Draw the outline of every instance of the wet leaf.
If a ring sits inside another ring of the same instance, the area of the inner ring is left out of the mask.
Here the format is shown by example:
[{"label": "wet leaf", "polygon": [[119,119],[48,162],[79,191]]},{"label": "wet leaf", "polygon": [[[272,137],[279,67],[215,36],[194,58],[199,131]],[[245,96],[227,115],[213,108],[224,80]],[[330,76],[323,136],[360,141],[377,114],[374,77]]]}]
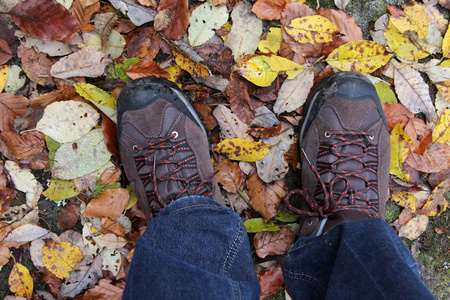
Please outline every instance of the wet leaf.
[{"label": "wet leaf", "polygon": [[430,55],[430,50],[427,46],[422,46],[413,39],[410,34],[406,33],[402,33],[390,22],[388,29],[384,32],[384,36],[389,47],[396,55],[407,60],[414,61],[424,58]]},{"label": "wet leaf", "polygon": [[314,79],[314,71],[310,69],[305,69],[302,73],[297,76],[293,79],[286,79],[281,87],[279,92],[278,97],[274,105],[273,110],[276,114],[280,114],[284,112],[291,112],[299,108],[304,104],[313,85]]},{"label": "wet leaf", "polygon": [[450,110],[448,109],[443,112],[439,118],[437,123],[432,133],[432,139],[433,143],[446,143],[450,141]]},{"label": "wet leaf", "polygon": [[16,158],[21,159],[29,159],[41,153],[45,148],[45,136],[41,133],[35,131],[33,132],[27,132],[20,134],[14,131],[8,131],[0,133],[0,138],[5,142],[8,147],[8,149]]},{"label": "wet leaf", "polygon": [[240,169],[238,164],[234,162],[228,160],[224,160],[219,162],[219,164],[215,168],[218,172],[216,175],[217,181],[222,185],[225,190],[231,193],[236,193],[242,190],[244,186],[245,182],[245,175]]},{"label": "wet leaf", "polygon": [[448,178],[442,182],[436,187],[428,198],[426,203],[418,213],[428,216],[438,216],[445,211],[449,204],[448,200],[446,198],[450,190],[450,178]]},{"label": "wet leaf", "polygon": [[169,16],[170,22],[163,30],[162,28],[162,33],[168,38],[172,40],[177,40],[181,38],[186,32],[187,28],[189,24],[189,15],[188,0],[163,0],[160,1],[157,9],[158,13],[165,10],[169,12]]},{"label": "wet leaf", "polygon": [[273,221],[265,222],[263,218],[253,218],[245,221],[244,224],[246,228],[248,233],[254,233],[264,231],[278,231],[282,228],[278,225],[276,225]]},{"label": "wet leaf", "polygon": [[234,114],[226,107],[222,105],[219,105],[214,109],[213,114],[218,122],[221,129],[221,134],[224,139],[230,139],[234,138],[247,139],[251,138],[248,132],[249,128],[247,124],[244,123]]},{"label": "wet leaf", "polygon": [[426,229],[428,225],[429,219],[429,217],[424,215],[417,215],[417,216],[413,218],[407,223],[400,228],[399,233],[399,237],[401,237],[406,238],[410,240],[414,240],[418,238]]},{"label": "wet leaf", "polygon": [[294,242],[296,236],[296,232],[291,231],[288,227],[284,227],[279,231],[265,231],[259,232],[255,235],[254,240],[254,244],[258,257],[264,258],[268,255],[281,255],[287,252],[290,248]]},{"label": "wet leaf", "polygon": [[96,217],[100,218],[107,217],[111,219],[115,219],[120,216],[127,204],[130,197],[129,192],[125,189],[119,188],[117,189],[109,189],[102,192],[99,196],[90,201],[86,207],[83,217]]},{"label": "wet leaf", "polygon": [[121,11],[124,14],[128,16],[135,26],[140,26],[148,22],[153,21],[156,13],[153,9],[141,5],[135,0],[110,0],[111,4],[117,9]]},{"label": "wet leaf", "polygon": [[10,289],[16,296],[23,297],[27,299],[31,299],[34,287],[33,280],[28,269],[23,265],[19,263],[15,263],[13,267],[9,276],[8,281]]},{"label": "wet leaf", "polygon": [[37,123],[36,130],[40,131],[51,137],[56,141],[62,143],[71,142],[76,140],[85,135],[96,125],[100,115],[89,105],[82,102],[70,101],[61,101],[48,105],[44,111],[44,114],[41,120]]},{"label": "wet leaf", "polygon": [[52,179],[48,188],[48,189],[43,192],[43,195],[48,198],[54,200],[61,200],[70,198],[78,195],[79,191],[77,190],[73,181],[69,181],[54,179]]},{"label": "wet leaf", "polygon": [[208,41],[209,39],[213,37],[215,33],[214,30],[220,29],[222,25],[226,23],[228,19],[228,15],[226,6],[214,6],[211,2],[207,2],[195,8],[190,17],[189,21],[190,25],[189,30],[189,39],[190,45],[194,47],[202,45]]},{"label": "wet leaf", "polygon": [[414,1],[410,1],[402,5],[403,11],[391,5],[386,5],[390,13],[390,19],[393,24],[403,33],[409,31],[416,32],[421,39],[425,38],[428,32],[428,21],[425,12],[424,8],[419,4]]},{"label": "wet leaf", "polygon": [[9,60],[12,56],[12,53],[7,42],[1,39],[0,40],[0,64],[3,64],[9,61]]},{"label": "wet leaf", "polygon": [[246,1],[242,1],[232,10],[231,16],[233,24],[225,42],[225,46],[229,47],[232,51],[235,60],[244,55],[253,54],[257,48],[259,43],[260,37],[262,33],[262,20],[256,17],[251,11],[252,5]]},{"label": "wet leaf", "polygon": [[175,61],[180,68],[188,72],[192,75],[198,77],[202,77],[211,75],[210,74],[208,68],[202,64],[194,61],[189,55],[182,51],[177,48],[173,47],[172,50],[174,57],[175,57]]},{"label": "wet leaf", "polygon": [[393,54],[386,51],[385,47],[381,44],[371,41],[352,41],[339,47],[332,52],[330,54],[326,60],[331,66],[337,68],[342,71],[352,71],[364,74],[372,73],[374,71],[388,63]]},{"label": "wet leaf", "polygon": [[104,54],[98,51],[97,51],[84,48],[79,51],[62,58],[52,66],[50,72],[52,76],[65,79],[65,78],[76,77],[80,76],[83,77],[98,77],[103,75],[105,67],[112,62],[111,59],[107,58]]},{"label": "wet leaf", "polygon": [[68,10],[54,0],[37,0],[33,1],[27,1],[21,2],[13,8],[10,13],[13,17],[13,20],[26,35],[37,37],[43,41],[61,40],[73,34],[78,27],[78,23]]},{"label": "wet leaf", "polygon": [[258,279],[261,287],[261,297],[265,297],[265,296],[278,293],[278,292],[281,288],[284,282],[284,279],[282,271],[281,264],[278,264],[277,266],[269,270],[263,274],[262,275],[258,275]]},{"label": "wet leaf", "polygon": [[126,69],[126,73],[132,80],[139,78],[151,76],[169,78],[170,74],[165,70],[160,67],[159,66],[156,62],[152,61],[141,61],[137,63],[130,66]]},{"label": "wet leaf", "polygon": [[[291,2],[291,0],[259,0],[253,5],[252,10],[252,12],[255,13],[258,18],[266,20],[277,20],[281,18],[281,14],[286,5],[287,4]],[[301,1],[299,2],[303,2],[305,1]]]},{"label": "wet leaf", "polygon": [[411,143],[412,143],[411,139],[403,130],[400,124],[396,124],[394,128],[391,133],[390,139],[391,147],[391,154],[390,173],[396,176],[404,181],[409,182],[410,178],[409,174],[404,171],[403,167],[410,152]]},{"label": "wet leaf", "polygon": [[89,1],[85,0],[74,0],[71,11],[72,11],[72,14],[77,21],[81,28],[82,32],[91,32],[94,28],[90,22],[92,15],[100,10],[100,1],[98,0]]},{"label": "wet leaf", "polygon": [[272,218],[277,215],[278,207],[280,203],[282,198],[286,195],[287,189],[286,183],[284,179],[275,182],[271,184],[266,184],[260,179],[256,173],[249,176],[247,182],[248,189],[251,203],[253,208],[261,214],[266,222]]},{"label": "wet leaf", "polygon": [[223,154],[227,154],[231,160],[236,160],[252,162],[263,159],[265,155],[269,152],[273,145],[270,145],[245,139],[232,138],[230,139],[226,139],[219,143],[213,151]]}]

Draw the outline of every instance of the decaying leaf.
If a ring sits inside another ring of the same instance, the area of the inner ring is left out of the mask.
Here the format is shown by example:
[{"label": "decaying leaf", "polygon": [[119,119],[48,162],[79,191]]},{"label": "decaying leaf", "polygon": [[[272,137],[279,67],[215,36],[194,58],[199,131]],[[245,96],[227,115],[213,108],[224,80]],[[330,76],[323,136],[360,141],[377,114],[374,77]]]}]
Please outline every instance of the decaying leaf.
[{"label": "decaying leaf", "polygon": [[392,196],[391,201],[397,202],[399,206],[406,208],[409,208],[412,213],[416,213],[416,198],[413,193],[403,191],[397,192],[399,191],[392,192]]},{"label": "decaying leaf", "polygon": [[44,264],[47,269],[60,279],[69,278],[70,274],[74,267],[78,262],[82,260],[82,253],[78,247],[68,242],[62,242],[58,243],[52,240],[51,240],[45,244],[42,250]]},{"label": "decaying leaf", "polygon": [[258,142],[255,142],[251,140],[235,138],[230,139],[226,139],[219,143],[214,150],[215,151],[221,154],[228,154],[230,159],[234,160],[238,160],[252,162],[263,159],[265,155],[269,152],[273,145],[270,145]]},{"label": "decaying leaf", "polygon": [[314,77],[314,71],[310,69],[305,69],[302,73],[297,76],[293,79],[289,79],[285,80],[279,91],[277,99],[274,105],[273,110],[277,115],[284,112],[290,112],[295,110],[302,106],[306,100],[311,89],[313,85]]},{"label": "decaying leaf", "polygon": [[54,200],[60,200],[67,199],[71,197],[73,197],[79,194],[79,192],[76,188],[75,184],[73,181],[69,181],[54,179],[52,179],[48,188],[48,189],[43,192],[43,195],[48,198]]},{"label": "decaying leaf", "polygon": [[62,58],[51,67],[50,73],[52,76],[65,79],[66,78],[81,76],[82,77],[98,77],[103,75],[105,67],[113,61],[101,52],[84,48],[79,51]]},{"label": "decaying leaf", "polygon": [[384,36],[389,47],[397,56],[408,60],[415,61],[426,57],[430,55],[431,50],[427,46],[422,46],[416,41],[407,33],[402,33],[391,23],[389,23],[389,27],[387,29],[384,33]]},{"label": "decaying leaf", "polygon": [[258,18],[266,20],[271,20],[280,19],[281,17],[282,12],[286,5],[287,4],[291,2],[291,0],[259,0],[253,5],[252,10],[252,12],[255,13]]},{"label": "decaying leaf", "polygon": [[404,171],[403,166],[406,162],[407,157],[410,152],[411,142],[412,144],[411,138],[402,130],[401,124],[397,124],[394,128],[391,133],[390,139],[391,147],[391,154],[390,173],[407,182],[410,180],[409,174]]},{"label": "decaying leaf", "polygon": [[116,8],[129,17],[132,22],[137,26],[141,26],[145,23],[153,21],[156,11],[148,7],[141,5],[135,0],[110,0],[111,4]]},{"label": "decaying leaf", "polygon": [[317,14],[312,16],[306,16],[301,18],[297,18],[291,21],[289,25],[285,26],[286,32],[298,42],[301,43],[321,43],[330,42],[337,38],[339,34],[339,32],[336,26],[333,22],[326,18]]},{"label": "decaying leaf", "polygon": [[245,182],[245,176],[239,167],[239,164],[232,162],[228,160],[220,161],[215,170],[219,171],[216,176],[218,182],[222,185],[225,190],[231,193],[236,193],[242,190],[244,186]]},{"label": "decaying leaf", "polygon": [[400,228],[399,233],[399,237],[403,237],[408,239],[410,240],[414,240],[418,238],[426,229],[428,225],[429,219],[429,217],[425,215],[417,215],[417,216],[413,218],[407,223]]},{"label": "decaying leaf", "polygon": [[6,93],[0,93],[0,130],[3,132],[8,131],[12,131],[15,117],[24,115],[27,111],[30,101],[26,98],[22,96],[17,96],[12,94]]},{"label": "decaying leaf", "polygon": [[264,297],[268,295],[275,294],[280,290],[282,285],[284,282],[283,274],[282,271],[281,264],[278,264],[277,266],[269,270],[263,274],[262,275],[258,275],[259,282],[261,287],[261,296]]},{"label": "decaying leaf", "polygon": [[442,182],[436,187],[428,198],[426,203],[418,213],[428,216],[438,216],[448,208],[449,202],[446,198],[450,189],[450,178],[448,178]]},{"label": "decaying leaf", "polygon": [[435,128],[433,130],[432,135],[432,139],[433,143],[446,143],[450,141],[450,109],[446,109],[440,116]]},{"label": "decaying leaf", "polygon": [[292,245],[294,241],[296,236],[296,232],[291,231],[288,227],[284,227],[279,231],[265,231],[259,232],[255,235],[254,240],[254,244],[258,257],[264,258],[268,255],[280,255],[285,253],[289,250]]},{"label": "decaying leaf", "polygon": [[209,1],[197,7],[192,13],[189,20],[190,25],[189,30],[189,39],[190,45],[194,47],[199,46],[207,42],[215,34],[214,30],[219,29],[226,23],[228,19],[228,15],[226,6],[216,6]]},{"label": "decaying leaf", "polygon": [[90,201],[86,207],[83,217],[97,217],[99,218],[108,217],[111,219],[115,219],[120,216],[128,202],[130,198],[130,194],[127,190],[122,188],[116,189],[109,189],[102,192],[99,196]]},{"label": "decaying leaf", "polygon": [[11,291],[15,293],[16,296],[23,297],[29,300],[32,295],[34,286],[33,279],[30,274],[29,270],[23,265],[19,263],[15,263],[12,269],[8,279],[9,286]]},{"label": "decaying leaf", "polygon": [[158,13],[164,11],[167,13],[169,24],[162,29],[162,33],[168,38],[172,40],[177,40],[181,38],[185,34],[189,24],[189,4],[188,0],[164,0],[160,1],[157,9]]},{"label": "decaying leaf", "polygon": [[8,93],[14,94],[24,86],[26,81],[26,77],[22,69],[22,68],[17,65],[10,65],[7,80],[5,84],[4,91]]},{"label": "decaying leaf", "polygon": [[247,124],[244,123],[234,114],[226,107],[222,105],[219,105],[214,109],[213,114],[219,124],[221,130],[221,134],[224,139],[238,138],[245,139],[251,139],[251,137],[248,133],[249,128]]},{"label": "decaying leaf", "polygon": [[100,10],[100,1],[98,0],[89,1],[79,0],[74,0],[71,11],[73,16],[78,22],[81,28],[82,32],[91,32],[94,28],[90,22],[92,15],[96,12]]},{"label": "decaying leaf", "polygon": [[211,75],[207,67],[202,64],[195,61],[186,53],[175,47],[173,47],[172,50],[176,62],[179,67],[184,70],[188,72],[192,75],[196,77],[201,77],[207,76]]},{"label": "decaying leaf", "polygon": [[445,34],[446,31],[448,27],[448,20],[446,20],[444,14],[439,10],[437,6],[438,0],[424,0],[423,3],[424,10],[427,18],[429,22],[431,22],[434,26],[434,27],[438,29],[441,34]]},{"label": "decaying leaf", "polygon": [[419,171],[427,173],[435,173],[443,171],[450,168],[450,146],[445,143],[441,143],[437,144],[433,144],[430,148],[428,148],[422,156],[416,153],[411,153],[408,157],[406,161],[410,166]]},{"label": "decaying leaf", "polygon": [[396,6],[388,5],[387,7],[390,13],[390,19],[393,23],[402,33],[404,32],[411,31],[417,33],[420,39],[425,38],[428,32],[428,21],[425,12],[424,8],[419,4],[414,1],[410,1],[402,5],[403,11],[395,7]]}]

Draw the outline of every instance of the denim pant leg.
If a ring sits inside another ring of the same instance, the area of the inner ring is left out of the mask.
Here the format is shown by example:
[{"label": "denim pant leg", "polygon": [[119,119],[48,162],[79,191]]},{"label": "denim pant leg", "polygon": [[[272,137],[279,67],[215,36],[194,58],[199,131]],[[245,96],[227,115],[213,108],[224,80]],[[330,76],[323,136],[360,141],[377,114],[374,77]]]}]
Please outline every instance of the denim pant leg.
[{"label": "denim pant leg", "polygon": [[324,235],[316,237],[300,238],[286,256],[282,264],[286,285],[293,299],[422,299],[436,299],[420,279],[416,262],[406,247],[400,239],[383,219],[366,219],[340,224]]},{"label": "denim pant leg", "polygon": [[122,300],[124,299],[259,299],[260,293],[260,286],[254,269],[248,237],[243,223],[238,215],[233,211],[208,198],[197,196],[190,196],[175,201],[162,210],[156,217],[151,220],[147,229],[136,245]]}]

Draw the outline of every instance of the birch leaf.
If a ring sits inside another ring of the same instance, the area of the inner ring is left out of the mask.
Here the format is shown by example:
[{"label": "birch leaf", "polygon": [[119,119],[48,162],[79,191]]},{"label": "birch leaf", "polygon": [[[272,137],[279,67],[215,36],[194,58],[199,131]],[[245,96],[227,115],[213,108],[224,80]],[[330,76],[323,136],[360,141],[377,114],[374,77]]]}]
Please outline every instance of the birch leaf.
[{"label": "birch leaf", "polygon": [[326,18],[322,16],[318,15],[313,15],[294,19],[284,28],[288,34],[298,42],[301,43],[323,43],[330,42],[337,38],[339,34],[339,30],[333,22]]},{"label": "birch leaf", "polygon": [[98,169],[104,165],[109,161],[111,154],[108,152],[102,131],[98,128],[97,130],[93,130],[86,135],[72,143],[65,143],[56,151],[55,158],[55,165],[52,171],[53,175],[60,179],[67,180],[82,176]]},{"label": "birch leaf", "polygon": [[394,86],[400,102],[408,108],[411,112],[416,113],[422,112],[427,116],[427,120],[432,122],[436,117],[436,113],[429,92],[429,88],[426,82],[422,78],[419,72],[408,66],[403,66],[395,61],[391,63],[394,68]]},{"label": "birch leaf", "polygon": [[270,151],[272,145],[267,145],[263,143],[251,141],[246,139],[233,138],[231,139],[227,139],[219,143],[214,150],[215,151],[221,154],[229,154],[229,159],[234,160],[253,162],[257,160],[263,159],[266,154]]},{"label": "birch leaf", "polygon": [[242,1],[232,10],[231,16],[233,24],[225,42],[225,46],[229,47],[232,51],[235,60],[244,55],[249,54],[253,54],[257,48],[259,43],[260,37],[262,33],[262,20],[256,17],[251,11],[252,5],[246,1]]},{"label": "birch leaf", "polygon": [[267,36],[259,41],[258,48],[262,53],[277,53],[283,40],[283,38],[281,32],[281,28],[271,27],[268,32]]},{"label": "birch leaf", "polygon": [[407,157],[411,150],[410,149],[412,142],[411,138],[403,131],[401,124],[397,123],[395,126],[390,135],[391,151],[390,174],[392,174],[404,181],[409,182],[410,178],[409,174],[403,171],[403,166],[406,162]]},{"label": "birch leaf", "polygon": [[446,109],[441,115],[432,133],[432,139],[433,143],[445,143],[450,142],[450,109]]},{"label": "birch leaf", "polygon": [[103,75],[105,67],[113,61],[109,58],[107,58],[102,52],[97,51],[84,48],[79,51],[64,57],[54,64],[50,70],[50,74],[55,77],[64,79],[72,77],[98,77]]},{"label": "birch leaf", "polygon": [[293,79],[286,79],[280,89],[278,95],[278,97],[274,105],[273,110],[276,114],[280,114],[284,112],[291,112],[299,108],[304,104],[313,85],[314,79],[314,71],[310,69],[305,69],[302,73]]},{"label": "birch leaf", "polygon": [[393,54],[388,52],[383,45],[372,41],[363,41],[352,41],[345,44],[332,51],[326,60],[331,66],[343,71],[352,71],[364,74],[371,73],[381,67],[388,63]]},{"label": "birch leaf", "polygon": [[71,243],[65,241],[58,243],[52,240],[45,245],[42,250],[43,260],[45,267],[53,274],[60,279],[69,278],[70,273],[78,262],[82,260],[83,256],[79,248]]},{"label": "birch leaf", "polygon": [[428,21],[425,12],[424,8],[419,4],[414,1],[410,1],[402,5],[403,11],[391,5],[386,5],[390,13],[390,19],[397,28],[403,33],[409,31],[416,32],[421,40],[422,39],[425,38],[428,32]]},{"label": "birch leaf", "polygon": [[23,297],[29,300],[32,295],[34,286],[33,279],[30,274],[29,270],[23,265],[19,263],[15,263],[13,267],[9,276],[8,281],[10,289],[16,296]]},{"label": "birch leaf", "polygon": [[192,13],[189,20],[190,25],[188,33],[190,45],[194,47],[202,45],[208,41],[209,39],[213,37],[215,33],[214,30],[219,29],[226,23],[228,19],[228,15],[226,6],[215,6],[209,1],[197,7]]},{"label": "birch leaf", "polygon": [[231,110],[226,107],[222,105],[218,105],[213,112],[214,117],[216,118],[219,124],[221,130],[221,134],[224,139],[238,138],[245,139],[252,139],[248,132],[249,128],[248,125],[241,121],[235,114],[231,112]]},{"label": "birch leaf", "polygon": [[97,123],[100,116],[95,109],[86,103],[69,100],[70,101],[63,101],[52,103],[45,108],[43,116],[36,126],[36,130],[41,131],[56,141],[61,143],[72,142],[88,133]]}]

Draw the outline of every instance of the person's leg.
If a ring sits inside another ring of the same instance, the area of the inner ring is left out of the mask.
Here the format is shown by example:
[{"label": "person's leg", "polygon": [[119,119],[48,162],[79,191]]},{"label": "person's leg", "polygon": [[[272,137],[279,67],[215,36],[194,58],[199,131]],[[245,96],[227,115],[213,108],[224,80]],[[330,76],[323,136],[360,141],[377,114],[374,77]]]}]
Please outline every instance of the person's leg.
[{"label": "person's leg", "polygon": [[341,72],[321,81],[307,101],[305,108],[306,115],[300,128],[300,142],[302,171],[301,178],[302,189],[291,192],[286,199],[287,207],[301,215],[299,239],[286,256],[282,265],[287,287],[294,299],[429,299],[434,297],[421,281],[414,260],[406,247],[384,221],[385,207],[389,192],[388,187],[390,155],[389,134],[385,117],[376,90],[367,78],[357,73]]},{"label": "person's leg", "polygon": [[176,201],[166,207],[156,217],[152,219],[146,231],[136,245],[126,287],[122,299],[259,299],[260,287],[254,268],[247,233],[241,219],[236,213],[212,200],[204,197],[190,196]]}]

